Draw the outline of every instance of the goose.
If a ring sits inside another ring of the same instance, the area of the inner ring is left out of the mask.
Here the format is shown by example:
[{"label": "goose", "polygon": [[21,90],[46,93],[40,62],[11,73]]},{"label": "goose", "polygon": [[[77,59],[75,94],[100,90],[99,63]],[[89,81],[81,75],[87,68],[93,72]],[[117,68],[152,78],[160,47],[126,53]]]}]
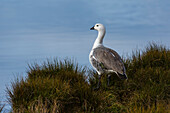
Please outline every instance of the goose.
[{"label": "goose", "polygon": [[107,85],[109,86],[110,81],[111,73],[116,73],[117,76],[121,79],[128,79],[127,74],[126,76],[126,71],[125,67],[121,58],[117,52],[111,49],[104,46],[103,43],[103,39],[105,35],[106,31],[106,30],[103,24],[99,23],[97,23],[89,30],[96,30],[98,31],[98,35],[94,43],[91,51],[89,55],[89,60],[93,68],[97,71],[99,78],[96,90],[100,88],[101,82],[101,77],[105,72],[107,75]]}]

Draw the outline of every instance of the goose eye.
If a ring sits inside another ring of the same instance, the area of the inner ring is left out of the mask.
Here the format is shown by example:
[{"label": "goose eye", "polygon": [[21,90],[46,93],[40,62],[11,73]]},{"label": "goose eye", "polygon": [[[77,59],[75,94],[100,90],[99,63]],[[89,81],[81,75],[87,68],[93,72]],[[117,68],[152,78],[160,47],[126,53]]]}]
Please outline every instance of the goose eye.
[{"label": "goose eye", "polygon": [[95,25],[98,27],[100,25]]}]

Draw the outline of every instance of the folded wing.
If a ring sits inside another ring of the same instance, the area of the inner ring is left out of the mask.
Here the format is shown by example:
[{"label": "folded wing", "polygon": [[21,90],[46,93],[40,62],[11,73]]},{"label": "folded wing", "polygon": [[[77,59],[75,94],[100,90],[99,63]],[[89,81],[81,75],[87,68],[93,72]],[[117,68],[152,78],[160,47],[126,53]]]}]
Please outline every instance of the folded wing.
[{"label": "folded wing", "polygon": [[125,68],[121,58],[116,51],[113,50],[108,48],[102,47],[97,47],[99,48],[95,48],[93,54],[93,56],[96,61],[96,63],[98,63],[101,67],[102,68],[106,70],[107,71],[113,71],[123,75],[125,74]]}]

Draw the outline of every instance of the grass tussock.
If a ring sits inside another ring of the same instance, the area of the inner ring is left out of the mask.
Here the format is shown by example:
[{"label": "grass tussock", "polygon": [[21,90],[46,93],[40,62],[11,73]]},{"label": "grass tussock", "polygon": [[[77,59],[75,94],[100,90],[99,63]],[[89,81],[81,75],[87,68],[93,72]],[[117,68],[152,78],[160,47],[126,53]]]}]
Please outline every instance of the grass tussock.
[{"label": "grass tussock", "polygon": [[12,87],[11,89],[7,88],[8,96],[9,94],[9,99],[8,99],[12,106],[13,111],[16,112],[33,112],[31,111],[40,112],[44,111],[53,112],[53,111],[60,112],[71,112],[92,111],[97,111],[100,106],[102,103],[100,102],[104,96],[102,95],[104,94],[99,94],[96,92],[92,91],[90,86],[87,81],[87,76],[85,76],[85,68],[82,68],[72,61],[68,60],[64,60],[63,62],[58,60],[50,61],[45,62],[42,66],[40,66],[36,64],[33,66],[29,66],[28,76],[26,80],[20,79],[22,80],[16,80],[12,83]]},{"label": "grass tussock", "polygon": [[63,61],[57,60],[56,59],[52,61],[49,60],[41,65],[36,64],[32,66],[29,66],[28,75],[25,80],[21,79],[17,79],[12,83],[11,88],[7,88],[7,92],[9,96],[8,100],[12,107],[12,112],[45,112],[49,113],[54,112],[94,112],[98,113],[100,112],[121,113],[125,112],[126,113],[165,113],[170,111],[169,96],[170,92],[169,88],[170,84],[170,50],[163,46],[152,43],[146,49],[142,51],[138,51],[134,52],[132,56],[124,60],[125,66],[127,71],[128,79],[127,81],[121,81],[114,73],[111,78],[111,83],[110,87],[107,87],[107,82],[106,75],[103,75],[102,80],[101,88],[97,91],[93,91],[93,88],[96,87],[97,82],[98,78],[96,72],[83,68],[73,61],[67,59]]}]

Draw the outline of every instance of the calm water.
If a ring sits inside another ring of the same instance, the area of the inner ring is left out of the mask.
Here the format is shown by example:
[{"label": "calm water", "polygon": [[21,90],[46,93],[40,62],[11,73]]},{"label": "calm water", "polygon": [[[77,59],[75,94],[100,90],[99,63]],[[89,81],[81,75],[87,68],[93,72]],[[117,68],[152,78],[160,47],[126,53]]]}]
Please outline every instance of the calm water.
[{"label": "calm water", "polygon": [[[122,1],[114,0],[108,0],[108,2],[104,1],[94,0],[88,2],[84,0],[67,0],[65,1],[59,0],[2,0],[0,2],[0,81],[0,99],[5,101],[6,99],[5,87],[10,85],[10,82],[16,77],[21,76],[26,77],[27,64],[38,62],[42,62],[48,58],[53,58],[57,57],[63,59],[67,57],[76,59],[79,64],[91,67],[88,60],[88,55],[95,39],[97,34],[97,31],[90,31],[89,28],[93,26],[97,22],[103,23],[106,27],[107,31],[104,43],[107,46],[114,49],[122,56],[130,55],[133,49],[142,49],[150,42],[154,41],[158,43],[163,44],[169,47],[170,43],[170,0],[120,0]],[[10,107],[6,107],[7,110]]]}]

